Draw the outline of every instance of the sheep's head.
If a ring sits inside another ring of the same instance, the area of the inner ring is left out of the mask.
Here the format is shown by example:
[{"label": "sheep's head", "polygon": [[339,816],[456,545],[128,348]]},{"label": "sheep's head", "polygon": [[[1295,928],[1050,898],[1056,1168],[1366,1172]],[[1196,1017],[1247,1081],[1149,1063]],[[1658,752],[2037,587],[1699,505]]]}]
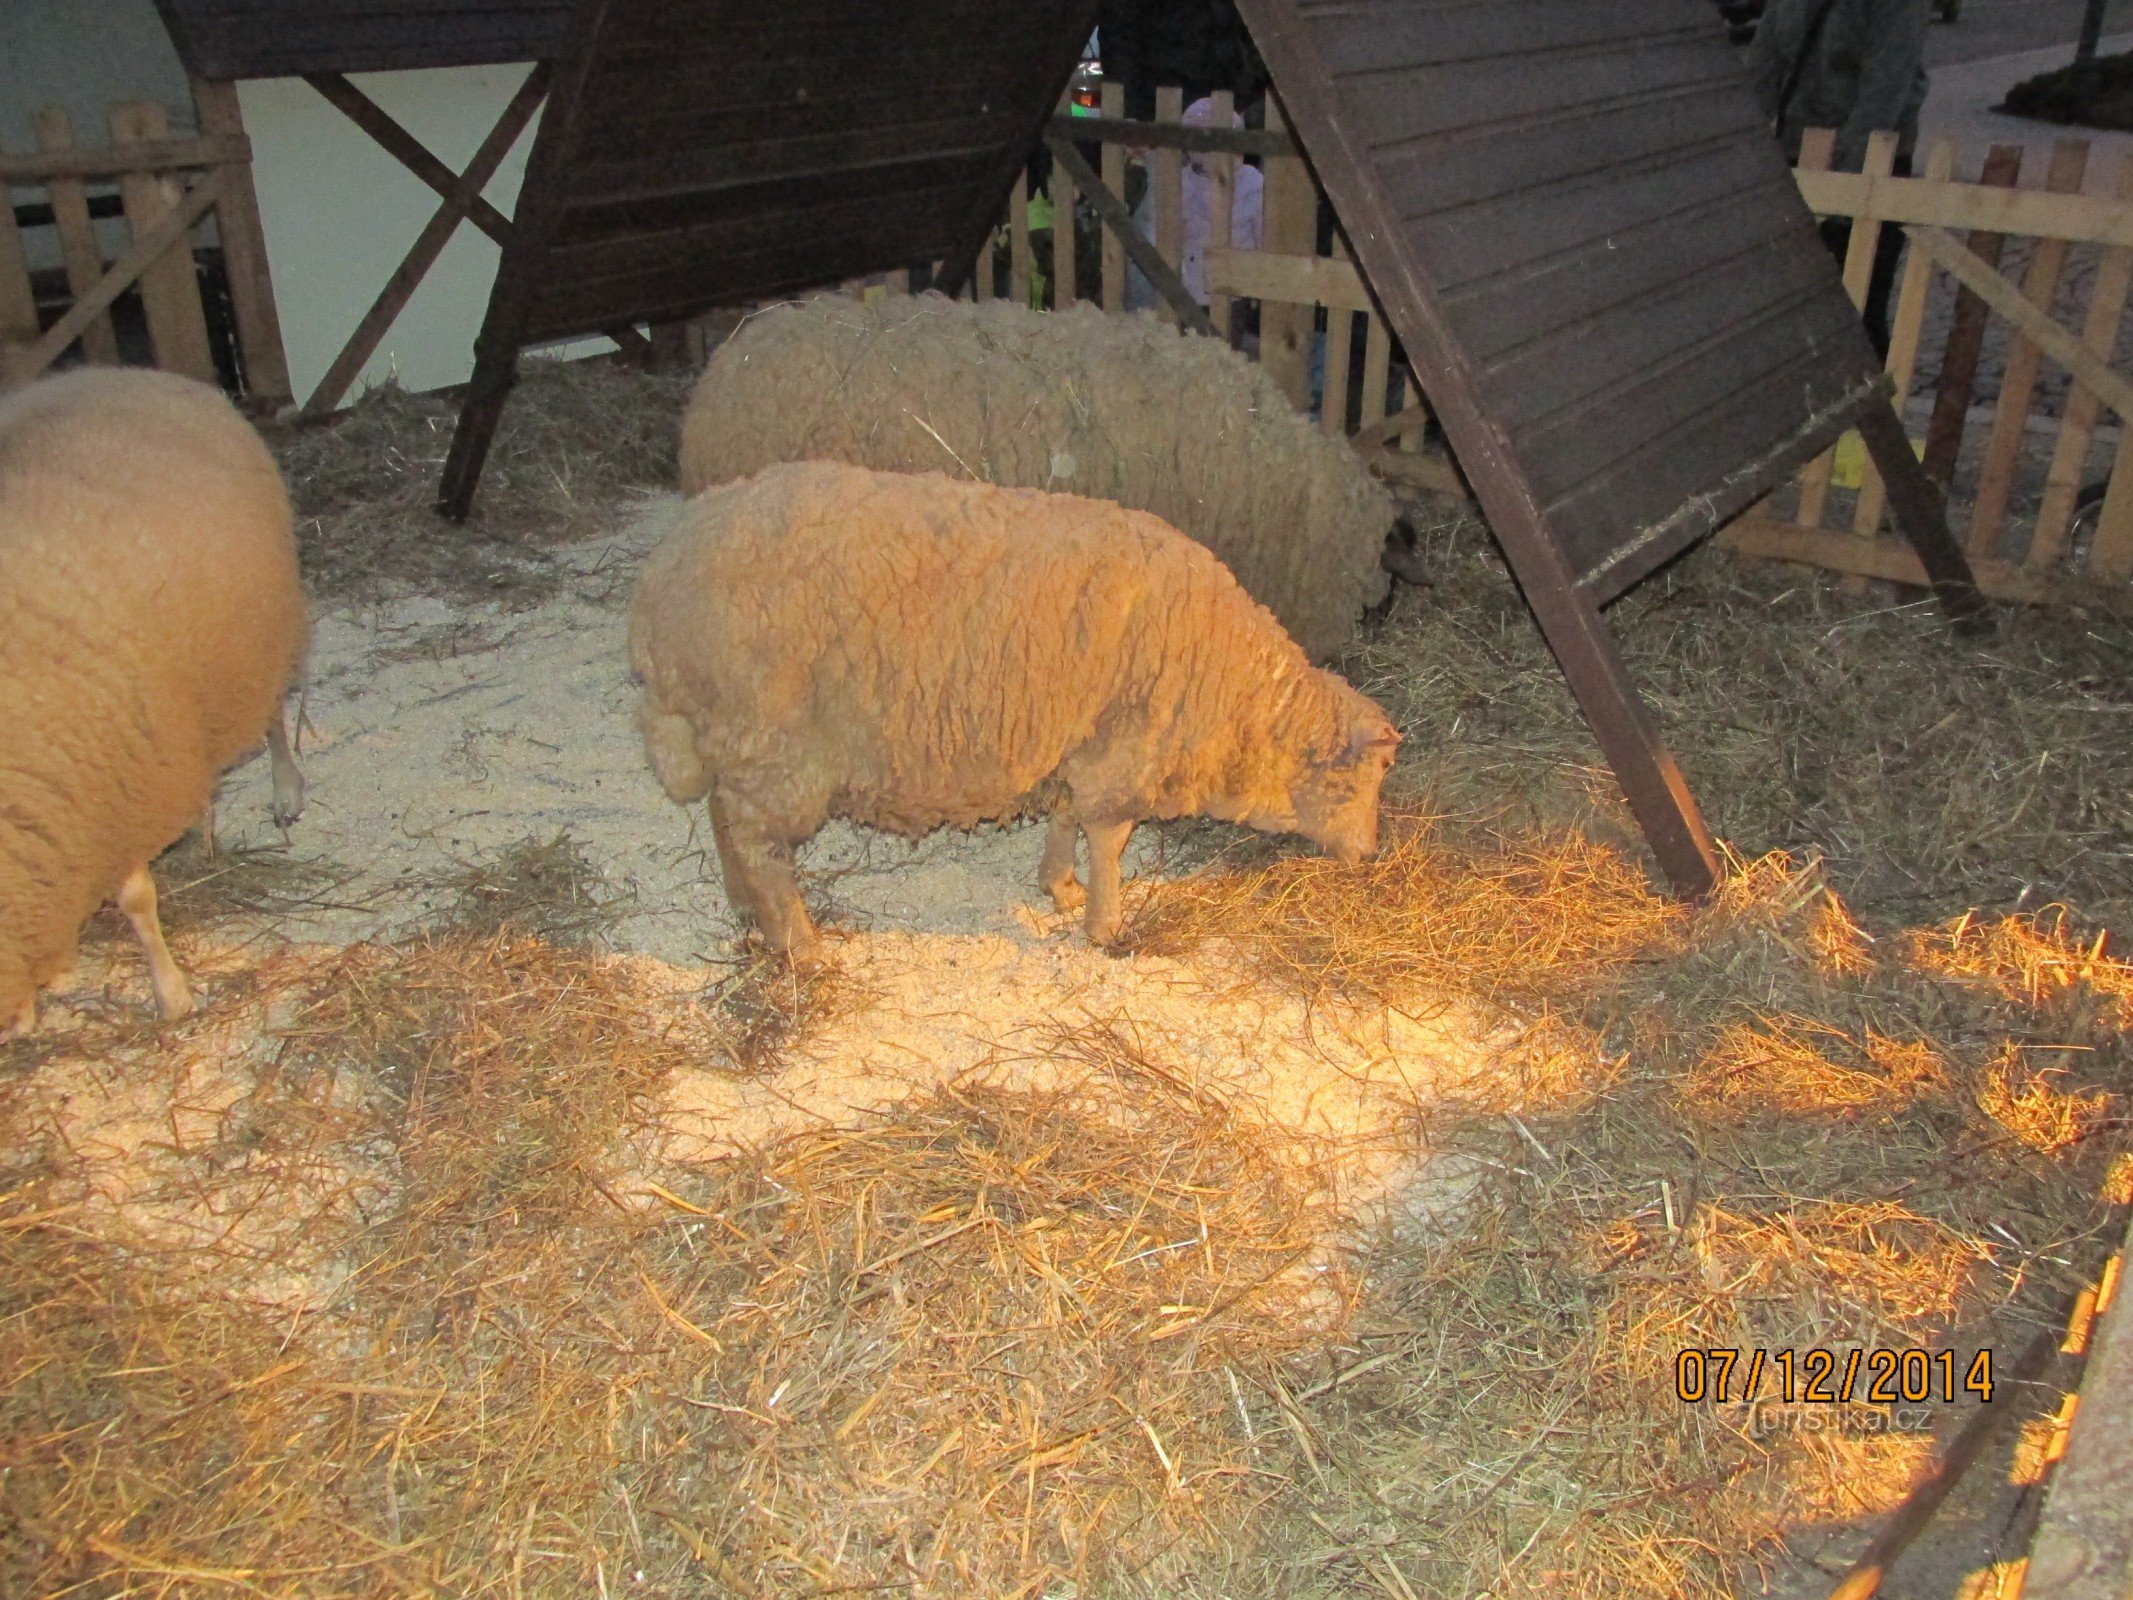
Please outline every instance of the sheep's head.
[{"label": "sheep's head", "polygon": [[1334,745],[1307,758],[1294,780],[1291,793],[1296,829],[1342,862],[1352,864],[1372,855],[1377,845],[1379,797],[1383,780],[1395,757],[1401,738],[1382,708],[1331,674],[1326,675],[1337,689],[1336,702],[1344,711]]}]

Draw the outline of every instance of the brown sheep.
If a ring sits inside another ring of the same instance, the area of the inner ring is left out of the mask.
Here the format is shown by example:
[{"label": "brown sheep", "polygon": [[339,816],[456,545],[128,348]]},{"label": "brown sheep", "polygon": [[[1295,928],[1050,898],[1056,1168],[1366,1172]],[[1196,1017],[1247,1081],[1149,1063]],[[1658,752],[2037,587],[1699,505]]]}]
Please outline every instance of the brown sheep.
[{"label": "brown sheep", "polygon": [[1334,675],[1319,669],[1209,552],[1151,515],[1077,497],[827,463],[791,463],[700,495],[642,571],[632,607],[630,645],[648,754],[663,788],[679,804],[706,797],[729,900],[758,923],[772,948],[805,962],[816,946],[793,871],[793,852],[834,815],[911,836],[1053,808],[1039,882],[1063,911],[1084,899],[1073,872],[1076,828],[1088,840],[1087,937],[1107,945],[1120,928],[1120,856],[1136,821],[1204,814],[1271,832],[1298,831],[1346,861],[1375,849],[1379,790],[1399,738],[1382,709]]},{"label": "brown sheep", "polygon": [[88,369],[40,381],[0,398],[0,776],[0,1038],[34,1026],[37,991],[71,965],[81,924],[114,895],[145,950],[158,1009],[168,1019],[191,1009],[190,992],[162,937],[149,863],[204,814],[219,774],[265,734],[272,750],[276,820],[291,821],[302,805],[301,779],[289,752],[280,709],[309,637],[288,501],[276,464],[256,433],[215,389],[174,375],[138,370]]}]

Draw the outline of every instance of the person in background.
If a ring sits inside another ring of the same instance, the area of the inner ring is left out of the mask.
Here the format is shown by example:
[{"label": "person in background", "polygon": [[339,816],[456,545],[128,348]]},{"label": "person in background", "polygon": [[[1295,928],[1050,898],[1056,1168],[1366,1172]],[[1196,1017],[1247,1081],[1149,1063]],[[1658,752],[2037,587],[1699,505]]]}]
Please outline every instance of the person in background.
[{"label": "person in background", "polygon": [[[1205,282],[1205,253],[1211,241],[1214,181],[1206,152],[1189,152],[1182,171],[1182,258],[1178,275],[1194,300],[1204,308],[1210,301]],[[1257,249],[1260,243],[1264,177],[1260,169],[1240,160],[1236,168],[1232,192],[1231,245],[1238,249]],[[1146,277],[1129,262],[1125,296],[1127,310],[1146,309],[1161,301]],[[1203,95],[1184,110],[1181,120],[1188,126],[1207,127],[1213,122],[1212,100]],[[1153,191],[1149,189],[1134,212],[1136,223],[1143,235],[1154,240]],[[1231,125],[1239,129],[1244,125],[1242,116],[1232,112]]]},{"label": "person in background", "polygon": [[[1834,169],[1860,171],[1870,133],[1887,129],[1899,135],[1894,173],[1909,177],[1928,80],[1922,60],[1932,0],[1770,0],[1747,54],[1749,69],[1764,112],[1771,118],[1789,162],[1797,164],[1805,129],[1819,127],[1835,129]],[[1862,317],[1875,350],[1885,357],[1889,343],[1888,310],[1904,240],[1900,228],[1885,225],[1880,231]],[[1834,217],[1821,224],[1824,241],[1841,262],[1850,242],[1850,220]]]}]

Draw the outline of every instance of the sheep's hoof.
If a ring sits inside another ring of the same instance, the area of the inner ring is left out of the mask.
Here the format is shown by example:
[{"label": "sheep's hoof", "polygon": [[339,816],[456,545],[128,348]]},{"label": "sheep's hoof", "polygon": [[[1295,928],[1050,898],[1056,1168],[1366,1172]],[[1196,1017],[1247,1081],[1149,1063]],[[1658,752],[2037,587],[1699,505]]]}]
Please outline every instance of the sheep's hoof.
[{"label": "sheep's hoof", "polygon": [[1078,879],[1070,877],[1058,883],[1045,886],[1056,911],[1060,913],[1070,913],[1082,909],[1086,902],[1086,891]]}]

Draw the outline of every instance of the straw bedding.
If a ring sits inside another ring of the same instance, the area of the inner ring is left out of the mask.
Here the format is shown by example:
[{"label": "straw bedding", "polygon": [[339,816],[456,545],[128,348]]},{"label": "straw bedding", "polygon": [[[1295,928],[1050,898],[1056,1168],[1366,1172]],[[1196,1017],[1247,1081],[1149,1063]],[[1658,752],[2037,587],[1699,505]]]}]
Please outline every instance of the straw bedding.
[{"label": "straw bedding", "polygon": [[[2093,1272],[2133,1203],[2133,974],[2105,932],[2125,916],[2128,658],[2123,632],[2030,613],[1985,648],[1949,643],[1918,610],[1705,553],[1628,602],[1614,620],[1720,830],[1743,847],[1715,904],[1692,914],[1654,894],[1593,751],[1498,565],[1471,528],[1445,525],[1430,546],[1437,580],[1346,659],[1409,733],[1380,857],[1352,870],[1204,825],[1173,829],[1128,927],[1129,965],[1196,963],[1236,993],[1303,999],[1330,1036],[1374,1008],[1475,1017],[1491,1047],[1411,1106],[1419,1178],[1384,1218],[1346,1214],[1305,1148],[1148,1046],[1131,1016],[1026,1017],[960,1077],[713,1157],[669,1155],[667,1108],[681,1074],[741,1073],[775,1091],[788,1053],[866,1019],[867,993],[806,992],[751,968],[696,996],[599,947],[628,902],[569,838],[542,835],[460,870],[423,933],[339,950],[278,946],[276,912],[334,884],[237,863],[180,937],[225,940],[208,1016],[151,1030],[123,1003],[79,1007],[70,1030],[0,1051],[0,1593],[216,1595],[1111,1595],[1742,1594],[1787,1581],[1786,1550],[1850,1531],[1903,1493],[1934,1441],[1853,1404],[1812,1432],[1783,1406],[1683,1405],[1672,1392],[1680,1347],[2018,1346]],[[132,1107],[139,1173],[122,1185],[80,1118],[97,1096]]]}]

